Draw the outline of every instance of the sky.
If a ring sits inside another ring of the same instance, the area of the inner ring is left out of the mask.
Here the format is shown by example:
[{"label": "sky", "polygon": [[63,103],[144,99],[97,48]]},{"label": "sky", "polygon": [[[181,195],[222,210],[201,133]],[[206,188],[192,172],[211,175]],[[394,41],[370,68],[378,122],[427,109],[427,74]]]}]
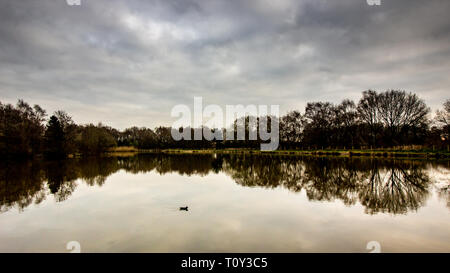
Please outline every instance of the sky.
[{"label": "sky", "polygon": [[70,6],[63,0],[0,0],[0,102],[15,104],[19,98],[31,104],[38,104],[49,112],[61,109],[69,113],[78,124],[102,122],[119,129],[133,126],[155,127],[161,125],[169,126],[178,118],[170,117],[171,109],[177,104],[185,104],[192,108],[195,96],[203,97],[203,105],[216,104],[224,107],[228,104],[280,105],[281,115],[293,109],[303,111],[307,102],[324,101],[338,103],[347,98],[358,101],[362,91],[369,89],[380,91],[398,89],[414,92],[434,110],[440,108],[443,102],[450,97],[450,0],[381,0],[380,6],[369,6],[366,0],[222,0],[146,0],[81,0],[81,6]]}]

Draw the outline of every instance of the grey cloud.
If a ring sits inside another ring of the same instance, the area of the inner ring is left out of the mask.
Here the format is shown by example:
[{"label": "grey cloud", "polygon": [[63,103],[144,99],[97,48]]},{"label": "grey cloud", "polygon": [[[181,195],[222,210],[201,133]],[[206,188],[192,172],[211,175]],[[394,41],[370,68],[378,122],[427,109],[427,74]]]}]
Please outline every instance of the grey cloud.
[{"label": "grey cloud", "polygon": [[151,1],[83,0],[80,7],[66,5],[65,1],[30,0],[14,1],[0,0],[0,101],[14,102],[19,98],[41,105],[51,111],[61,108],[71,113],[78,122],[103,121],[119,128],[135,125],[152,127],[161,124],[169,125],[171,107],[180,103],[193,104],[193,96],[204,96],[204,103],[224,104],[280,104],[282,112],[305,106],[306,101],[323,100],[338,102],[345,98],[358,99],[362,90],[369,89],[403,88],[417,93],[436,109],[448,95],[450,63],[450,23],[447,18],[450,2],[436,0],[426,1],[386,0],[378,7],[367,5],[365,0],[282,0],[278,1],[160,0]]}]

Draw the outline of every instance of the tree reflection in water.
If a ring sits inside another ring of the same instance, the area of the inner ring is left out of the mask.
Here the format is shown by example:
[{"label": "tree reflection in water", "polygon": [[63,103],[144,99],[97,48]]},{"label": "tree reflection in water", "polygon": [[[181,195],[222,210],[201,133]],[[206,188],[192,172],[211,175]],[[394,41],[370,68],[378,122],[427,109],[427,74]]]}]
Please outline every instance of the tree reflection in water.
[{"label": "tree reflection in water", "polygon": [[[78,179],[91,186],[95,185],[102,186],[108,176],[120,170],[135,174],[153,171],[162,174],[175,172],[181,175],[198,175],[203,176],[213,173],[223,172],[231,177],[237,184],[247,187],[257,187],[272,188],[283,187],[294,192],[305,191],[309,200],[324,201],[342,200],[346,205],[362,204],[368,214],[384,213],[401,214],[416,210],[423,205],[430,193],[431,180],[426,170],[433,164],[440,164],[431,162],[361,158],[357,159],[347,158],[303,157],[268,155],[206,154],[189,155],[182,154],[156,154],[128,157],[113,157],[70,159],[62,161],[44,161],[13,163],[1,163],[0,168],[0,211],[4,212],[14,207],[22,210],[33,203],[39,204],[49,195],[53,195],[57,202],[66,200],[76,189]],[[448,200],[448,185],[438,192]],[[449,169],[447,162],[436,167],[445,170]]]}]

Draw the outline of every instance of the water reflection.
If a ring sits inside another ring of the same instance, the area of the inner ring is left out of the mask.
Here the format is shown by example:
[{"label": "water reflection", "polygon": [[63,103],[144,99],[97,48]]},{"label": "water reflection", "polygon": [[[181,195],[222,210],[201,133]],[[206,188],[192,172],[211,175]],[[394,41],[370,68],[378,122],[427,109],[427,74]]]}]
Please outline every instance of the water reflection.
[{"label": "water reflection", "polygon": [[[342,200],[346,205],[362,204],[368,214],[384,213],[401,214],[416,210],[424,205],[432,187],[432,182],[426,170],[431,167],[449,172],[448,161],[441,164],[435,162],[365,159],[281,156],[269,155],[169,155],[157,154],[155,155],[142,155],[128,157],[87,158],[48,162],[41,161],[16,163],[1,163],[0,168],[0,211],[5,212],[16,206],[20,211],[34,203],[38,204],[51,195],[59,202],[66,200],[77,188],[76,180],[80,179],[90,186],[102,186],[108,176],[120,170],[135,174],[154,171],[162,175],[173,172],[186,176],[197,175],[204,176],[212,172],[216,173],[223,172],[231,177],[236,183],[245,187],[260,187],[269,188],[284,187],[293,192],[305,191],[309,200],[320,201]],[[439,189],[440,196],[448,201],[448,185],[441,185]]]}]

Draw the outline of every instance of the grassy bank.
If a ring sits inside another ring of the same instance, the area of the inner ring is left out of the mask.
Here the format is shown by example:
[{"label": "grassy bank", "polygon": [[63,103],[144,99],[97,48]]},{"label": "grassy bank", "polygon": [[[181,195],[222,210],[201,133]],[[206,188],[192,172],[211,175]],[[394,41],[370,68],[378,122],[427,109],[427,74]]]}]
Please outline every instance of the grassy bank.
[{"label": "grassy bank", "polygon": [[334,150],[330,149],[316,150],[287,150],[265,151],[250,149],[200,149],[196,150],[192,149],[172,149],[156,150],[148,149],[150,150],[137,149],[133,147],[118,147],[109,150],[108,153],[112,155],[122,155],[144,153],[157,153],[180,154],[209,154],[213,153],[234,154],[263,154],[286,155],[332,156],[351,157],[368,157],[391,158],[439,158],[437,159],[446,158],[450,158],[450,152],[446,151],[418,150],[401,150],[389,149],[365,150],[361,149],[345,150]]}]

